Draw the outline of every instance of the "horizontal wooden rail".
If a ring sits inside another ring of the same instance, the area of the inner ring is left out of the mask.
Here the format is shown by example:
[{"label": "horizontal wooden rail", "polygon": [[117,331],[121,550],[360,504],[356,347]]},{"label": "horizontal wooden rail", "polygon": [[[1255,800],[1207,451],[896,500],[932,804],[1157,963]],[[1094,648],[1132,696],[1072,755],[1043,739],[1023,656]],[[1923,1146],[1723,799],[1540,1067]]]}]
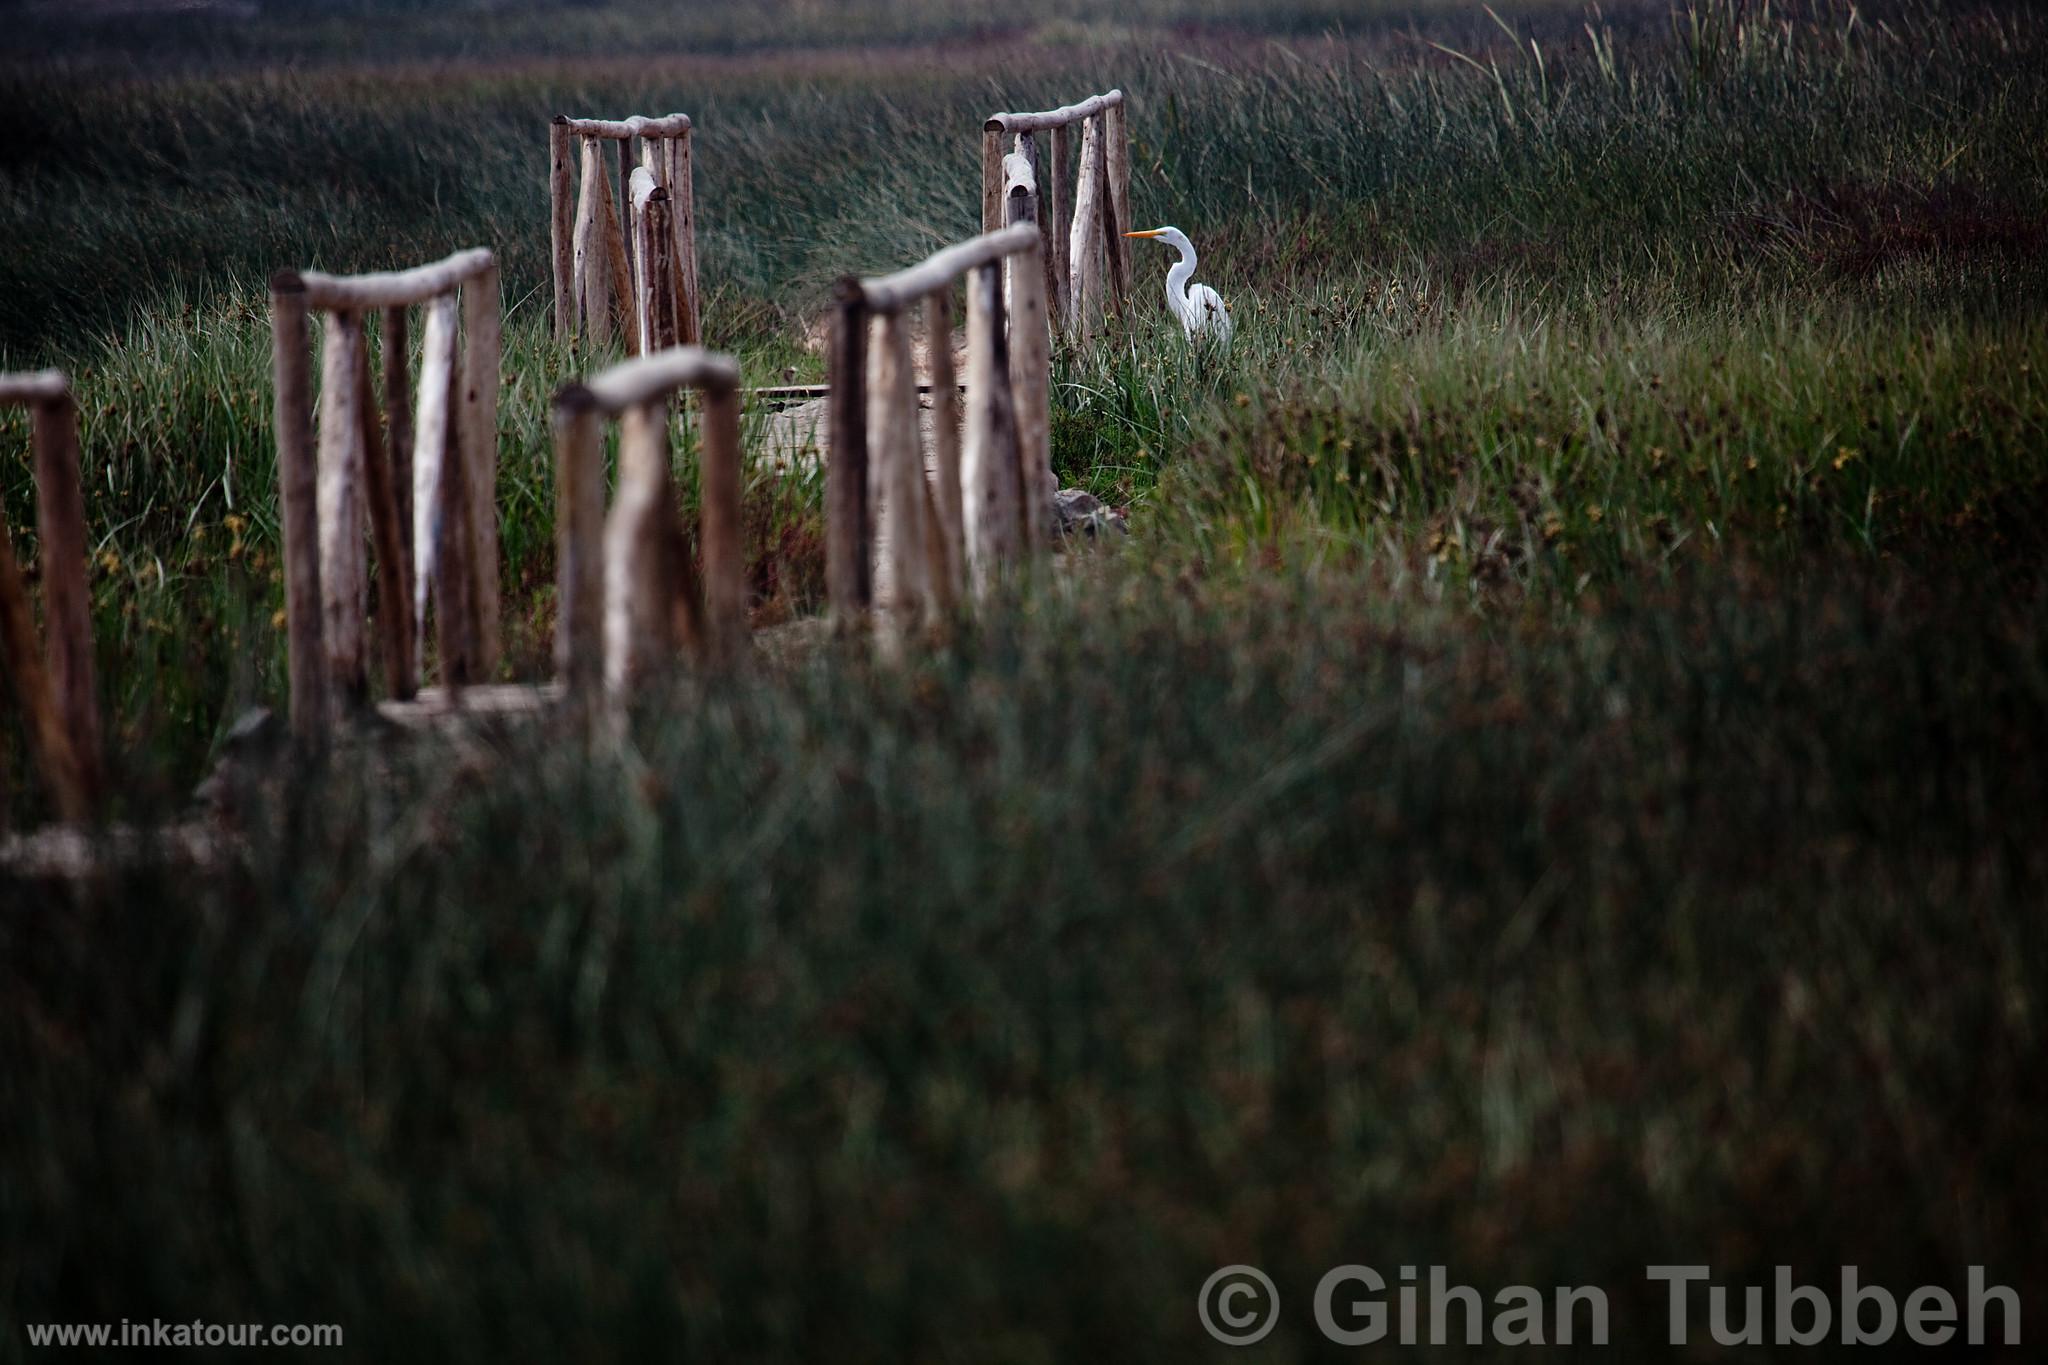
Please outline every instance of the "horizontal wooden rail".
[{"label": "horizontal wooden rail", "polygon": [[885,277],[848,281],[841,290],[850,290],[867,312],[879,315],[894,314],[972,271],[1037,247],[1041,236],[1034,224],[1017,224],[943,249],[916,265]]},{"label": "horizontal wooden rail", "polygon": [[306,308],[327,311],[343,311],[411,306],[450,291],[490,270],[495,262],[491,250],[480,247],[459,252],[437,262],[402,271],[336,276],[314,271],[283,271],[272,277],[272,293],[303,293]]},{"label": "horizontal wooden rail", "polygon": [[69,394],[68,381],[63,371],[47,369],[42,371],[0,375],[0,405],[25,405],[52,402],[62,399]]},{"label": "horizontal wooden rail", "polygon": [[1124,93],[1118,88],[1051,111],[1020,113],[999,113],[991,115],[984,124],[985,131],[1013,135],[1065,127],[1096,115],[1124,103]]},{"label": "horizontal wooden rail", "polygon": [[665,116],[649,117],[636,115],[623,120],[576,118],[564,115],[555,116],[554,123],[564,127],[570,135],[620,140],[636,137],[674,137],[690,130],[693,126],[689,117],[681,112]]},{"label": "horizontal wooden rail", "polygon": [[691,346],[680,346],[618,364],[584,382],[565,385],[555,394],[555,405],[573,411],[592,410],[606,416],[614,416],[680,388],[695,388],[713,392],[733,392],[738,386],[740,373],[737,361],[730,356]]}]

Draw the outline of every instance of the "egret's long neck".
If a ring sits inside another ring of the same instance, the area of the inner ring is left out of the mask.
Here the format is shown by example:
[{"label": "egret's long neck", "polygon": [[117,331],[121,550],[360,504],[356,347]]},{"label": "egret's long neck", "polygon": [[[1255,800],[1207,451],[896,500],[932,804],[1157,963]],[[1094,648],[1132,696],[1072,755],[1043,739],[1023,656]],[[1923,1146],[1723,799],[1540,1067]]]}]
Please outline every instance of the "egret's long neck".
[{"label": "egret's long neck", "polygon": [[1192,245],[1175,244],[1180,252],[1180,259],[1169,271],[1166,282],[1166,289],[1170,307],[1178,318],[1186,322],[1192,309],[1187,296],[1187,285],[1194,275],[1198,257]]}]

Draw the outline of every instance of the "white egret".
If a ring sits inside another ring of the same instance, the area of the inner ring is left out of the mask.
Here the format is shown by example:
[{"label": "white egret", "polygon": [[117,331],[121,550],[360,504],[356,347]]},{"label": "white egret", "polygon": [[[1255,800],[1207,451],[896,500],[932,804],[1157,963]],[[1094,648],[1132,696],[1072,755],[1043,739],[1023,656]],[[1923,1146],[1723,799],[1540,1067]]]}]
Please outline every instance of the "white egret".
[{"label": "white egret", "polygon": [[1228,344],[1234,329],[1233,322],[1221,296],[1207,284],[1189,284],[1197,264],[1197,254],[1189,238],[1178,228],[1169,226],[1150,230],[1126,232],[1125,237],[1155,239],[1177,248],[1182,258],[1168,271],[1166,290],[1170,311],[1181,321],[1189,340],[1213,336],[1219,344]]}]

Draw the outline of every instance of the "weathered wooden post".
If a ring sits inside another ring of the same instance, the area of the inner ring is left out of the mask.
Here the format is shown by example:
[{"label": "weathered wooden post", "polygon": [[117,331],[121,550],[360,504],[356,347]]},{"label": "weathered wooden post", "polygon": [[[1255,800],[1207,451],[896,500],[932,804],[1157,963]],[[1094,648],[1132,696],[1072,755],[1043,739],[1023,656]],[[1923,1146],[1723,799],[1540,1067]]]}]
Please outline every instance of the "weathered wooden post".
[{"label": "weathered wooden post", "polygon": [[1112,276],[1114,298],[1121,313],[1128,300],[1133,267],[1131,241],[1121,234],[1133,228],[1130,201],[1130,166],[1127,99],[1120,98],[1105,111],[1105,162],[1110,220],[1105,239],[1114,260]]},{"label": "weathered wooden post", "polygon": [[899,311],[878,316],[871,338],[875,353],[870,372],[868,400],[869,447],[881,491],[876,542],[886,553],[878,574],[877,603],[897,626],[909,626],[928,611],[931,597],[926,509],[927,494],[918,428],[918,400],[908,329]]},{"label": "weathered wooden post", "polygon": [[304,744],[324,740],[330,724],[327,683],[329,668],[323,639],[317,474],[312,437],[309,330],[304,283],[298,273],[285,271],[271,279],[274,407],[273,420],[280,496],[287,620],[290,721],[293,734]]},{"label": "weathered wooden post", "polygon": [[742,495],[742,466],[740,436],[740,398],[737,385],[713,381],[703,385],[702,434],[700,448],[701,553],[705,602],[704,619],[707,652],[714,663],[729,664],[740,658],[747,635],[747,592]]},{"label": "weathered wooden post", "polygon": [[[375,555],[377,591],[377,618],[387,689],[393,697],[404,701],[415,695],[417,671],[412,658],[412,632],[410,626],[410,595],[406,585],[406,557],[394,466],[388,462],[370,381],[367,351],[367,320],[357,333],[357,346],[364,351],[354,367],[358,386],[356,413],[360,426],[359,445],[363,455],[364,491]],[[388,308],[387,316],[402,309]]]},{"label": "weathered wooden post", "polygon": [[368,698],[363,629],[367,595],[364,556],[362,419],[357,408],[363,388],[357,367],[363,355],[361,314],[337,309],[324,317],[318,440],[317,500],[319,512],[320,579],[322,587],[322,630],[328,661],[330,696],[346,708],[359,708]]},{"label": "weathered wooden post", "polygon": [[1078,182],[1069,250],[1072,274],[1071,299],[1068,316],[1070,333],[1082,341],[1093,336],[1102,311],[1103,208],[1100,200],[1104,184],[1102,136],[1099,117],[1091,117],[1084,123]]},{"label": "weathered wooden post", "polygon": [[[33,765],[49,789],[62,819],[72,822],[89,820],[95,808],[91,792],[82,774],[37,637],[34,614],[4,520],[0,518],[0,662],[6,665],[0,672],[9,681],[22,714],[24,732]],[[0,825],[4,825],[6,812],[4,784],[0,784]]]},{"label": "weathered wooden post", "polygon": [[1001,119],[990,119],[984,128],[982,151],[982,233],[992,232],[1000,228],[1003,210],[1001,198],[1003,146],[1006,129]]},{"label": "weathered wooden post", "polygon": [[464,281],[461,294],[464,335],[461,368],[462,413],[458,424],[467,512],[468,570],[472,594],[473,681],[485,681],[496,670],[500,652],[500,590],[496,491],[499,392],[501,385],[501,306],[498,268],[494,261]]},{"label": "weathered wooden post", "polygon": [[[1045,551],[1051,540],[1051,515],[1057,484],[1050,466],[1050,338],[1043,265],[1039,250],[1007,258],[1010,278],[1009,377],[1015,403],[1025,557],[1033,559]],[[1006,164],[1006,200],[1009,225],[1032,224],[1040,209],[1032,168],[1015,155]]]},{"label": "weathered wooden post", "polygon": [[633,172],[633,216],[635,220],[635,239],[640,254],[637,271],[639,293],[636,301],[641,353],[650,354],[677,344],[676,310],[680,301],[675,286],[672,251],[676,242],[670,219],[671,197],[645,165]]},{"label": "weathered wooden post", "polygon": [[411,602],[412,550],[412,521],[411,516],[412,394],[409,378],[407,305],[394,303],[382,309],[382,381],[385,422],[385,442],[390,456],[390,477],[400,532],[401,610],[395,614],[403,615],[403,606]]},{"label": "weathered wooden post", "polygon": [[1020,484],[1016,421],[1012,400],[1002,304],[1000,261],[975,268],[968,276],[968,343],[967,414],[963,458],[964,536],[970,586],[976,596],[986,595],[1017,556],[1021,531]]},{"label": "weathered wooden post", "polygon": [[[94,678],[82,491],[80,482],[77,412],[67,378],[57,370],[0,376],[0,404],[28,406],[31,416],[31,459],[34,472],[47,649],[37,640],[33,609],[6,527],[0,524],[0,656],[22,712],[32,763],[46,784],[62,818],[76,823],[92,817],[102,788],[100,724]],[[4,820],[4,784],[0,784],[0,820]]]},{"label": "weathered wooden post", "polygon": [[1041,186],[1041,200],[1045,224],[1050,240],[1053,285],[1048,292],[1048,306],[1054,325],[1065,327],[1070,308],[1071,295],[1069,187],[1073,182],[1073,155],[1071,126],[1062,124],[1053,130],[1050,184]]},{"label": "weathered wooden post", "polygon": [[682,344],[701,345],[701,308],[695,240],[696,215],[694,205],[692,131],[685,119],[682,129],[667,143],[670,159],[667,183],[675,245],[673,255],[677,293],[677,337]]},{"label": "weathered wooden post", "polygon": [[603,681],[604,535],[604,477],[602,417],[594,397],[579,383],[561,389],[553,403],[553,426],[556,457],[557,618],[554,663],[568,695],[575,700],[587,699]]},{"label": "weathered wooden post", "polygon": [[833,614],[840,623],[849,624],[864,615],[871,606],[872,581],[869,560],[868,492],[869,461],[866,442],[865,383],[868,320],[859,282],[851,278],[841,281],[833,322],[829,363],[828,432],[829,458],[826,470],[827,591]]},{"label": "weathered wooden post", "polygon": [[605,683],[608,696],[620,701],[659,667],[666,666],[682,642],[675,624],[680,560],[676,552],[680,538],[669,471],[666,394],[635,402],[622,413],[617,496],[605,532]]},{"label": "weathered wooden post", "polygon": [[31,403],[32,441],[42,565],[45,630],[48,647],[48,672],[81,782],[88,800],[96,800],[102,788],[102,741],[93,658],[90,597],[86,577],[87,554],[81,481],[77,407],[65,380],[61,390]]},{"label": "weathered wooden post", "polygon": [[953,329],[952,287],[950,283],[927,296],[926,319],[933,412],[933,479],[932,492],[937,569],[934,580],[940,607],[949,610],[965,597],[965,559],[960,448],[960,405],[952,341]]},{"label": "weathered wooden post", "polygon": [[554,333],[557,340],[567,342],[575,333],[577,292],[575,216],[576,208],[572,201],[575,192],[572,138],[566,116],[556,115],[550,126],[550,170],[549,174],[551,258],[554,293]]},{"label": "weathered wooden post", "polygon": [[426,304],[413,467],[416,562],[414,630],[423,637],[430,592],[436,616],[441,670],[447,696],[452,704],[462,688],[474,680],[475,630],[472,613],[475,596],[468,577],[470,528],[459,426],[457,299],[442,294]]}]

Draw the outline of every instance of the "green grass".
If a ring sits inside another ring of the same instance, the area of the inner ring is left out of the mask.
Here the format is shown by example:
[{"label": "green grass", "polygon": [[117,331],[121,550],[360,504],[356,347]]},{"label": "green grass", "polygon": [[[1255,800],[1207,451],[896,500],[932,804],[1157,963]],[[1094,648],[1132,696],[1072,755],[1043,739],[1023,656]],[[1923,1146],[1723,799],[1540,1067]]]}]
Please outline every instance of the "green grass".
[{"label": "green grass", "polygon": [[[242,794],[250,866],[220,879],[143,872],[88,893],[0,887],[1,1107],[0,1322],[151,1315],[342,1322],[365,1357],[674,1353],[750,1357],[1183,1358],[1202,1349],[1192,1294],[1224,1262],[1264,1264],[1290,1308],[1267,1359],[1321,1358],[1304,1305],[1329,1264],[1447,1263],[1477,1283],[1602,1283],[1617,1297],[1617,1345],[1661,1341],[1643,1264],[1705,1258],[1735,1281],[1854,1263],[1900,1287],[1985,1265],[2041,1312],[2040,1070],[2044,789],[2048,304],[2048,34],[2027,6],[1458,7],[1249,9],[1157,2],[1111,32],[1082,12],[974,47],[983,8],[856,9],[828,52],[818,11],[672,15],[673,58],[575,59],[627,11],[511,12],[463,47],[448,13],[389,14],[376,61],[340,61],[331,26],[179,32],[162,75],[138,72],[126,39],[71,40],[67,69],[0,75],[0,299],[5,363],[62,363],[79,379],[101,668],[125,819],[177,812],[242,707],[283,698],[263,275],[282,264],[377,269],[488,241],[507,270],[500,478],[511,676],[545,672],[552,572],[547,393],[588,365],[545,340],[543,123],[550,112],[687,109],[697,121],[708,331],[760,383],[819,371],[805,338],[838,274],[897,266],[973,229],[979,117],[1119,84],[1132,94],[1136,217],[1186,228],[1240,326],[1228,357],[1189,351],[1156,303],[1167,254],[1141,242],[1134,312],[1055,362],[1054,455],[1062,477],[1131,510],[1132,540],[888,665],[836,646],[733,683],[677,678],[622,735],[498,734],[475,746],[348,751]],[[756,467],[748,480],[749,559],[763,626],[820,605],[819,487]],[[5,461],[0,508],[33,558],[25,467]]]}]

